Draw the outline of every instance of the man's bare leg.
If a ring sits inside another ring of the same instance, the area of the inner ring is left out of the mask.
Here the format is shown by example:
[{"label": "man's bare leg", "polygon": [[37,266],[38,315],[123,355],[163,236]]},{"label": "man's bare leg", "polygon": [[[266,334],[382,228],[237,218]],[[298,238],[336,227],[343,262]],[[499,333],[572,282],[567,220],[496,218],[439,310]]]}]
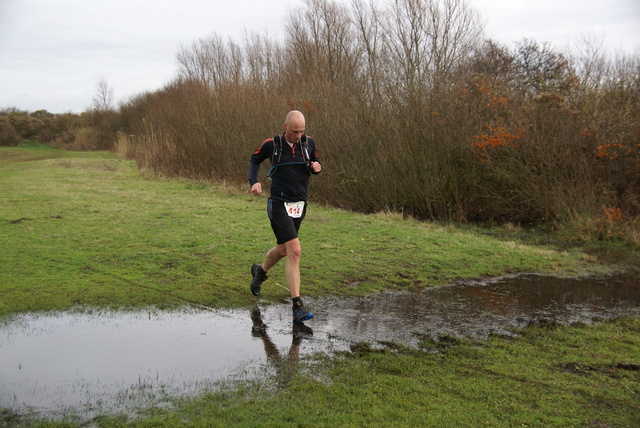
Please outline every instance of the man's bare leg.
[{"label": "man's bare leg", "polygon": [[285,275],[292,299],[300,296],[300,267],[299,267],[301,255],[301,247],[299,239],[296,238],[285,243],[287,254],[285,265]]},{"label": "man's bare leg", "polygon": [[267,272],[279,262],[282,258],[286,257],[287,253],[286,252],[286,248],[284,244],[278,244],[272,248],[266,253],[264,261],[262,265],[262,269]]},{"label": "man's bare leg", "polygon": [[262,268],[266,273],[282,259],[286,257],[285,266],[285,275],[288,287],[292,298],[300,296],[300,270],[299,266],[301,255],[301,246],[298,238],[295,238],[283,244],[279,244],[269,250],[266,255]]}]

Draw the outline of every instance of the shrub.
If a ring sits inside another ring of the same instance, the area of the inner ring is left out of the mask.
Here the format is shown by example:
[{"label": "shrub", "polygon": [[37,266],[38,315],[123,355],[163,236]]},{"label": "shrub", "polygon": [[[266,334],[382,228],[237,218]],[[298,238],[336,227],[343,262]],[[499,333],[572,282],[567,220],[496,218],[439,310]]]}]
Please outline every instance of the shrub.
[{"label": "shrub", "polygon": [[16,146],[20,140],[15,130],[8,117],[4,116],[0,116],[0,146]]}]

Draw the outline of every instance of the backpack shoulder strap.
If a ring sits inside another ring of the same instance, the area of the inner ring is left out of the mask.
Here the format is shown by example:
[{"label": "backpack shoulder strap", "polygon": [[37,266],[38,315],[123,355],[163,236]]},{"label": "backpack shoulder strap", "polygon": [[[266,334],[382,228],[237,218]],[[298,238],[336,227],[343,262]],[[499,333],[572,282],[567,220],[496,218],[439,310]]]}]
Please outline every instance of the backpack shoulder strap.
[{"label": "backpack shoulder strap", "polygon": [[280,161],[281,156],[282,154],[282,150],[281,137],[282,136],[278,135],[273,138],[274,144],[274,148],[271,161],[272,165],[273,166],[277,165]]},{"label": "backpack shoulder strap", "polygon": [[302,154],[308,169],[310,170],[311,157],[310,156],[308,150],[309,144],[308,139],[310,138],[305,135],[304,134],[302,138],[301,141],[301,148]]}]

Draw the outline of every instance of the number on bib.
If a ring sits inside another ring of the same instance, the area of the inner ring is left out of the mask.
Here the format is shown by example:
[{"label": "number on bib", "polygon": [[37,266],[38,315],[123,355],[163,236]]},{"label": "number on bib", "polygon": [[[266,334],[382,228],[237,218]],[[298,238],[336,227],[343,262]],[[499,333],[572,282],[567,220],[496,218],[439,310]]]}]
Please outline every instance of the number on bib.
[{"label": "number on bib", "polygon": [[305,202],[303,201],[299,201],[301,202],[285,202],[285,208],[287,212],[288,215],[293,218],[297,218],[301,217],[304,211],[304,206]]}]

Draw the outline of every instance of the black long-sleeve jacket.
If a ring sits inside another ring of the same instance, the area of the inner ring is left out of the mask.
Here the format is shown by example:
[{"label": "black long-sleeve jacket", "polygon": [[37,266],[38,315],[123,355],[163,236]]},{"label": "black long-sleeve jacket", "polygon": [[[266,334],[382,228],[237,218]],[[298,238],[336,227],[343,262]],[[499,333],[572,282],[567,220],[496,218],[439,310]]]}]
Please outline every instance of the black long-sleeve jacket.
[{"label": "black long-sleeve jacket", "polygon": [[274,138],[269,138],[262,143],[250,158],[249,167],[249,182],[251,186],[258,182],[258,173],[260,165],[267,158],[271,160],[272,168],[270,195],[271,198],[288,202],[307,201],[308,195],[309,176],[313,173],[309,166],[311,162],[319,162],[317,149],[313,138],[309,136],[302,136],[301,142],[306,138],[307,144],[306,154],[302,152],[302,143],[295,143],[292,148],[285,140],[284,136],[280,136],[279,141],[281,153],[278,159],[273,160],[274,146],[275,148]]}]

